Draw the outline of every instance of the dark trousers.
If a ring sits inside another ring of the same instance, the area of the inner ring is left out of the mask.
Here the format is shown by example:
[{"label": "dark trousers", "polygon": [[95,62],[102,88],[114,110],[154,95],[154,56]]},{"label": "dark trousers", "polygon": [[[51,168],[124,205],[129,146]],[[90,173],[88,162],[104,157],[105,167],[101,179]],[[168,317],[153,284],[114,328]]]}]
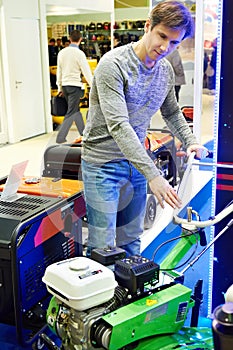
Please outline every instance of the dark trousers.
[{"label": "dark trousers", "polygon": [[177,102],[179,102],[179,94],[181,87],[180,85],[175,85],[175,91]]},{"label": "dark trousers", "polygon": [[56,141],[57,143],[61,143],[65,141],[68,133],[74,121],[80,135],[84,134],[83,133],[84,127],[84,122],[79,108],[80,98],[81,98],[83,94],[83,90],[79,87],[73,86],[63,86],[62,89],[64,95],[66,99],[68,104],[68,108],[67,112],[64,117],[64,120],[60,127],[58,132]]}]

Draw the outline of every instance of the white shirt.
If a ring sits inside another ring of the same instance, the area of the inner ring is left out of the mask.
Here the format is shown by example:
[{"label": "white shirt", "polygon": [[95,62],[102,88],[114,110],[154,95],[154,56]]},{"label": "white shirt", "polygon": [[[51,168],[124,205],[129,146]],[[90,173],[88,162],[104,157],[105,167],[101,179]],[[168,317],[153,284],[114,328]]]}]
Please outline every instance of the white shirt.
[{"label": "white shirt", "polygon": [[61,91],[63,86],[77,86],[82,87],[81,73],[83,74],[90,87],[92,84],[92,78],[93,78],[91,70],[84,52],[79,49],[78,45],[74,44],[70,44],[70,46],[63,49],[58,53],[57,66],[57,82],[58,90]]}]

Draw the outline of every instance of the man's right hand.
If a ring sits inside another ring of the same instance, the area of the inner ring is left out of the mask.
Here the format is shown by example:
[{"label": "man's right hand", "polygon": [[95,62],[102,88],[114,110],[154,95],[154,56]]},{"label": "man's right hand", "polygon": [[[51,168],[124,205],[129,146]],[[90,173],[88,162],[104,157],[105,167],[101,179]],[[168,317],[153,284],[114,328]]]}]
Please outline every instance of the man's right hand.
[{"label": "man's right hand", "polygon": [[163,176],[160,175],[149,181],[149,185],[151,190],[156,197],[158,201],[162,208],[164,208],[164,201],[168,203],[174,209],[182,207],[182,203],[175,190]]}]

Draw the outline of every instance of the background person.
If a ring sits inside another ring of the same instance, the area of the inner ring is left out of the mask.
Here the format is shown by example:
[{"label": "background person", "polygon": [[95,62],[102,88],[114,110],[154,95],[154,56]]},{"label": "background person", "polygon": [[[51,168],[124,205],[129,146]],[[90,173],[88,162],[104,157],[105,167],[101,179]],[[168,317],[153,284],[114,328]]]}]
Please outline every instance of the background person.
[{"label": "background person", "polygon": [[216,69],[217,51],[217,38],[215,38],[212,43],[212,46],[213,50],[211,54],[210,62],[209,63],[213,70],[213,75],[209,77],[208,86],[209,90],[213,90],[213,94],[215,92],[216,84]]},{"label": "background person", "polygon": [[55,47],[56,42],[54,38],[51,38],[49,41],[48,47],[49,61],[49,66],[56,66],[57,64],[57,54],[56,45]]},{"label": "background person", "polygon": [[82,37],[80,31],[73,30],[70,35],[70,45],[60,51],[58,55],[57,72],[57,81],[58,91],[60,95],[63,94],[67,101],[68,107],[67,113],[65,114],[63,123],[61,124],[57,135],[56,142],[61,143],[66,142],[66,137],[74,121],[75,123],[80,135],[82,135],[84,127],[84,122],[79,107],[80,99],[83,95],[81,74],[83,74],[90,87],[92,84],[92,73],[84,52],[79,49],[79,44],[81,43]]},{"label": "background person", "polygon": [[56,43],[56,47],[55,45],[57,53],[58,55],[59,51],[61,51],[64,47],[62,44],[62,39],[61,38],[57,38]]},{"label": "background person", "polygon": [[123,45],[121,41],[121,37],[120,37],[119,33],[114,32],[116,33],[113,34],[114,38],[114,43],[113,41],[114,48],[119,47]]},{"label": "background person", "polygon": [[64,44],[64,47],[68,47],[70,44],[70,40],[67,39]]},{"label": "background person", "polygon": [[145,150],[144,141],[152,117],[159,108],[164,120],[169,128],[182,142],[187,149],[187,155],[194,150],[199,158],[207,154],[206,148],[198,144],[187,123],[176,100],[174,89],[174,74],[171,66],[164,57],[170,53],[186,38],[192,35],[193,30],[192,17],[190,13],[183,3],[176,1],[163,1],[153,8],[145,24],[143,37],[139,41],[124,45],[116,50],[109,51],[101,58],[94,73],[93,83],[90,93],[89,109],[87,121],[83,136],[82,174],[88,222],[87,257],[93,248],[103,248],[116,245],[126,250],[127,255],[133,255],[140,254],[140,236],[144,228],[144,221],[147,193],[147,182],[163,209],[165,201],[173,208],[181,207],[181,203],[175,191],[163,176]]},{"label": "background person", "polygon": [[178,46],[175,50],[166,57],[167,59],[171,64],[174,71],[175,77],[175,85],[174,85],[177,102],[179,102],[179,95],[181,87],[181,85],[185,85],[186,83],[184,69],[181,57],[179,53]]},{"label": "background person", "polygon": [[206,72],[208,66],[209,58],[207,53],[205,52],[204,51],[203,66],[203,88],[208,88],[208,84],[207,79],[208,81],[207,77],[208,79]]}]

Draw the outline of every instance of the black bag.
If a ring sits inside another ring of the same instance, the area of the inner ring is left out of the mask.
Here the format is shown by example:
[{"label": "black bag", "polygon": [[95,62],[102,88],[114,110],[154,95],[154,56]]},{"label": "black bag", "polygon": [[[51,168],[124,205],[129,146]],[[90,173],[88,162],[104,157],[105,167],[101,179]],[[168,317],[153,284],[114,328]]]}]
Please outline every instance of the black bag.
[{"label": "black bag", "polygon": [[66,114],[68,107],[67,101],[66,101],[65,97],[57,95],[58,96],[52,96],[51,103],[51,114],[55,116],[64,116]]},{"label": "black bag", "polygon": [[60,179],[61,178],[70,179],[81,180],[81,144],[64,144],[60,145],[54,145],[50,146],[45,150],[44,155],[44,165],[43,176],[47,177],[51,177]]}]

